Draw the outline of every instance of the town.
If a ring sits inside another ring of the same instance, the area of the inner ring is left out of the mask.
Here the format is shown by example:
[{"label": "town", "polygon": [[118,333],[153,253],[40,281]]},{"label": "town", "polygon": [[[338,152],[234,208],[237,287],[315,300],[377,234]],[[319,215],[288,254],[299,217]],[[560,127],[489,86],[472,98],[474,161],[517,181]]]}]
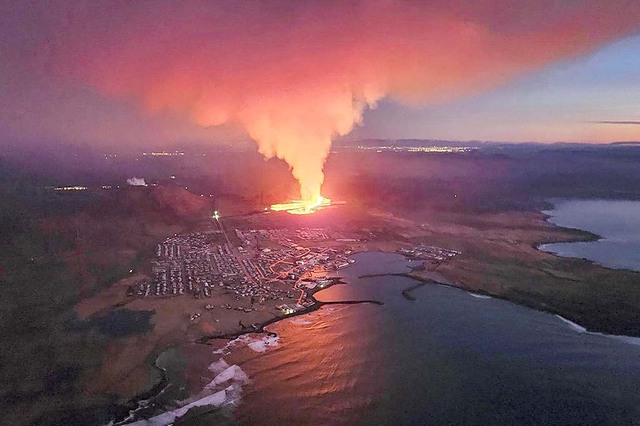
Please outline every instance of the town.
[{"label": "town", "polygon": [[347,257],[353,250],[326,244],[337,239],[346,240],[342,234],[333,234],[322,228],[284,229],[261,229],[235,230],[234,240],[241,243],[233,246],[224,231],[220,228],[171,236],[157,245],[154,259],[151,265],[151,278],[140,280],[128,287],[127,295],[133,297],[172,297],[189,296],[197,299],[210,297],[217,292],[232,294],[236,300],[248,300],[250,307],[242,307],[244,311],[254,309],[268,301],[282,301],[298,298],[293,306],[282,303],[277,308],[285,314],[294,312],[311,304],[310,292],[322,288],[332,281],[328,275],[355,262]]}]

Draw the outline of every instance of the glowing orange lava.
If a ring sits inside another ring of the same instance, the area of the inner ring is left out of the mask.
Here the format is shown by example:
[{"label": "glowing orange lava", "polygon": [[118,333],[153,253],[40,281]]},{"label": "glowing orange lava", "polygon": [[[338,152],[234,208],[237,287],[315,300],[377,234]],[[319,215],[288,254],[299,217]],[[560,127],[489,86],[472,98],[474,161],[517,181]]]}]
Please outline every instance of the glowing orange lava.
[{"label": "glowing orange lava", "polygon": [[271,211],[285,211],[292,214],[310,214],[315,212],[319,209],[330,206],[331,204],[331,200],[322,196],[318,196],[315,201],[293,200],[287,203],[274,204],[270,207]]}]

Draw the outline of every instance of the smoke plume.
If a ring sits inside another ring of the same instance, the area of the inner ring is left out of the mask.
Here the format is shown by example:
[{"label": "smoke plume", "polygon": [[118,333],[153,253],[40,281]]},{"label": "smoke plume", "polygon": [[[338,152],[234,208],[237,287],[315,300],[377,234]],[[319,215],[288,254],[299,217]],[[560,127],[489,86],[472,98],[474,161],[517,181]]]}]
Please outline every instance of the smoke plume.
[{"label": "smoke plume", "polygon": [[188,116],[202,126],[238,125],[244,128],[266,158],[276,157],[285,160],[300,185],[301,197],[313,201],[319,196],[324,177],[323,167],[334,137],[347,134],[363,120],[363,113],[384,97],[411,104],[442,102],[481,91],[556,61],[580,55],[640,28],[640,2],[619,0],[545,0],[535,1],[503,0],[406,2],[400,1],[327,1],[290,1],[193,1],[170,3],[157,2],[71,3],[49,23],[63,29],[61,37],[53,37],[46,47],[52,52],[56,72],[68,79],[86,81],[106,95],[141,104],[148,112],[167,111]]},{"label": "smoke plume", "polygon": [[127,184],[133,186],[147,186],[147,185],[144,178],[141,178],[134,177],[127,179]]}]

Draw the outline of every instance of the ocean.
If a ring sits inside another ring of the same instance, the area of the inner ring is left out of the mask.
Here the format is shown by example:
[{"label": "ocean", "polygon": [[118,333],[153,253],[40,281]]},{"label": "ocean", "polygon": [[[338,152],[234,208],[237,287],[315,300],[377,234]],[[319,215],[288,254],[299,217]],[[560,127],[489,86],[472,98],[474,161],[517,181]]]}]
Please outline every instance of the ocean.
[{"label": "ocean", "polygon": [[544,244],[538,247],[542,250],[566,257],[586,258],[607,267],[640,271],[640,201],[612,200],[559,200],[554,203],[554,209],[543,212],[550,216],[549,221],[559,226],[584,230],[601,236],[601,240],[588,242],[560,243]]},{"label": "ocean", "polygon": [[318,300],[374,299],[383,301],[384,305],[330,305],[310,314],[282,321],[269,327],[277,336],[247,336],[212,355],[212,367],[225,372],[228,380],[218,374],[218,389],[229,389],[227,393],[217,395],[220,410],[204,410],[183,424],[209,424],[222,421],[237,424],[352,425],[356,424],[431,425],[553,424],[572,425],[623,425],[640,424],[640,339],[626,339],[585,332],[581,327],[554,315],[529,309],[506,301],[474,295],[462,290],[436,285],[425,285],[414,290],[415,302],[401,296],[401,290],[416,284],[412,279],[396,276],[358,278],[365,274],[406,271],[408,262],[397,254],[370,252],[355,255],[356,264],[341,271],[350,284],[332,287],[317,294]]}]

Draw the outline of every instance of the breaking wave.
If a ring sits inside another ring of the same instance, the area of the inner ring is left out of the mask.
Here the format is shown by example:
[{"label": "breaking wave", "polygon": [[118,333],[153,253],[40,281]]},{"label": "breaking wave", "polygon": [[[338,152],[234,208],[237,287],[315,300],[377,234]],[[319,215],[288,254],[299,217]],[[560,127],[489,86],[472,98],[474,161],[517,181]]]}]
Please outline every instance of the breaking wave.
[{"label": "breaking wave", "polygon": [[475,298],[482,299],[489,299],[493,298],[491,296],[474,293],[468,293],[470,296]]},{"label": "breaking wave", "polygon": [[279,337],[275,335],[271,336],[266,336],[262,338],[250,341],[247,345],[252,351],[261,353],[266,351],[271,348],[278,346],[279,342]]},{"label": "breaking wave", "polygon": [[586,328],[567,319],[561,316],[556,314],[555,316],[562,321],[568,325],[574,330],[579,333],[584,333],[592,335],[596,335],[610,338],[624,342],[628,344],[636,345],[640,345],[640,338],[631,336],[621,335],[616,335],[604,333],[596,332],[589,332]]},{"label": "breaking wave", "polygon": [[[209,406],[218,409],[224,407],[235,405],[241,398],[243,388],[250,380],[246,373],[237,365],[229,365],[223,357],[209,365],[208,370],[216,376],[206,385],[202,389],[199,393],[186,401],[183,401],[181,407],[160,414],[150,418],[137,421],[129,424],[136,426],[161,426],[173,424],[179,418],[183,416],[191,409],[196,407]],[[237,344],[237,339],[228,343],[224,348],[211,352],[214,354],[219,354],[227,350]],[[251,347],[252,343],[259,343],[259,341],[254,342],[250,342],[247,346]]]}]

